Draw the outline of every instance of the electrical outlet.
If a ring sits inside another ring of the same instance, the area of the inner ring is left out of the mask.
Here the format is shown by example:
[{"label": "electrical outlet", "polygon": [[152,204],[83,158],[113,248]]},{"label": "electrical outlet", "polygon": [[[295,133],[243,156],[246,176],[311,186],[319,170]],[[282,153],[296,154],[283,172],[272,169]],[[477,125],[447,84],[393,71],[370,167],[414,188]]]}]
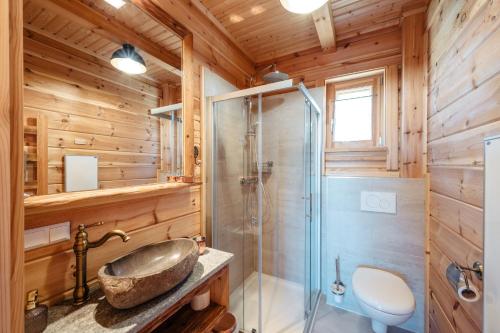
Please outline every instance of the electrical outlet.
[{"label": "electrical outlet", "polygon": [[70,222],[65,222],[58,224],[49,226],[49,240],[50,244],[57,242],[70,240]]}]

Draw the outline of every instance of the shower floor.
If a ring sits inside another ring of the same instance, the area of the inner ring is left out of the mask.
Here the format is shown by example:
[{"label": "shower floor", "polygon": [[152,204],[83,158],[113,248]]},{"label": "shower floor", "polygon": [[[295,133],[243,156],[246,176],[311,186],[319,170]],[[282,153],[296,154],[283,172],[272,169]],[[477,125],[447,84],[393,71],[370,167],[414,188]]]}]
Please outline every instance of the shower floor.
[{"label": "shower floor", "polygon": [[[265,274],[262,274],[262,281],[263,307],[263,332],[258,333],[302,333],[304,328],[305,321],[304,316],[304,286],[300,284]],[[253,328],[258,329],[258,276],[257,272],[253,272],[245,281],[242,285],[234,290],[230,297],[231,311],[237,315],[243,314],[243,284],[245,287],[245,332],[251,332]],[[239,326],[241,330],[243,326],[241,322]]]}]

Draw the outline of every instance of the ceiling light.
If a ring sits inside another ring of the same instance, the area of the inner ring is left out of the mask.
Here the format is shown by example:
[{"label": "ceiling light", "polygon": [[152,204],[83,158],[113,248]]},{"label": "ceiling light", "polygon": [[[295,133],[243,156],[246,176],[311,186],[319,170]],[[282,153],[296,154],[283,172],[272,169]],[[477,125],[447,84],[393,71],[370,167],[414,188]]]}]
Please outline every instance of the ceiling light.
[{"label": "ceiling light", "polygon": [[319,8],[330,0],[280,0],[283,7],[287,10],[294,13],[301,14],[305,14],[310,13]]},{"label": "ceiling light", "polygon": [[124,44],[121,49],[116,50],[112,55],[111,60],[111,64],[116,68],[128,74],[141,74],[146,72],[146,66],[143,58],[135,51],[134,46],[128,44]]},{"label": "ceiling light", "polygon": [[123,0],[105,0],[107,3],[118,9],[120,9],[124,4],[125,6],[125,1]]}]

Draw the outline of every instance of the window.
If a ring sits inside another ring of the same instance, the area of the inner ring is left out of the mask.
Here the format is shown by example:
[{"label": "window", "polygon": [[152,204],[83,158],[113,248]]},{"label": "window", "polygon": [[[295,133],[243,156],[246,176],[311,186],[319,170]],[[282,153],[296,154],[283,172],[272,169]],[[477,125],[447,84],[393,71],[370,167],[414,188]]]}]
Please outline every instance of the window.
[{"label": "window", "polygon": [[372,102],[373,86],[365,86],[357,88],[338,90],[335,95],[334,108],[335,109],[334,118],[333,134],[334,136],[333,141],[338,142],[367,141],[372,139],[373,135],[372,128],[373,124],[372,113]]},{"label": "window", "polygon": [[383,74],[331,83],[327,84],[328,106],[328,117],[330,129],[327,136],[327,148],[370,147],[375,147],[383,144],[382,126],[381,122],[382,118],[381,112],[383,99],[382,84]]}]

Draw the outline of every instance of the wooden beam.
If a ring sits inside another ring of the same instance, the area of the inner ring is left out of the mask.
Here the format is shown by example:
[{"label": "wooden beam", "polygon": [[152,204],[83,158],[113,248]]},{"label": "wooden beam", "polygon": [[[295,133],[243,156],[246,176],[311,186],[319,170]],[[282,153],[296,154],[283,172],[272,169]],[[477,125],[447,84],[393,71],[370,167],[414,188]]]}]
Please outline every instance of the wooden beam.
[{"label": "wooden beam", "polygon": [[63,15],[67,18],[89,29],[93,32],[118,44],[129,43],[156,59],[158,64],[163,66],[166,69],[178,75],[181,75],[181,58],[173,54],[162,48],[148,39],[142,36],[132,29],[119,23],[101,12],[79,1],[69,0],[35,0],[43,7]]},{"label": "wooden beam", "polygon": [[425,79],[424,41],[425,25],[425,13],[419,13],[404,18],[402,26],[402,126],[401,153],[401,169],[403,177],[414,178],[418,178],[422,177],[425,169],[424,160],[424,147],[426,136],[424,124],[426,117],[426,107],[424,104],[424,97],[426,84]]},{"label": "wooden beam", "polygon": [[134,5],[152,18],[161,25],[169,30],[182,39],[190,34],[189,30],[181,24],[175,20],[166,12],[156,4],[149,0],[130,0]]},{"label": "wooden beam", "polygon": [[330,49],[335,50],[336,46],[335,30],[333,22],[333,17],[332,12],[331,3],[329,0],[327,3],[312,13],[313,20],[316,28],[322,49],[325,50]]}]

